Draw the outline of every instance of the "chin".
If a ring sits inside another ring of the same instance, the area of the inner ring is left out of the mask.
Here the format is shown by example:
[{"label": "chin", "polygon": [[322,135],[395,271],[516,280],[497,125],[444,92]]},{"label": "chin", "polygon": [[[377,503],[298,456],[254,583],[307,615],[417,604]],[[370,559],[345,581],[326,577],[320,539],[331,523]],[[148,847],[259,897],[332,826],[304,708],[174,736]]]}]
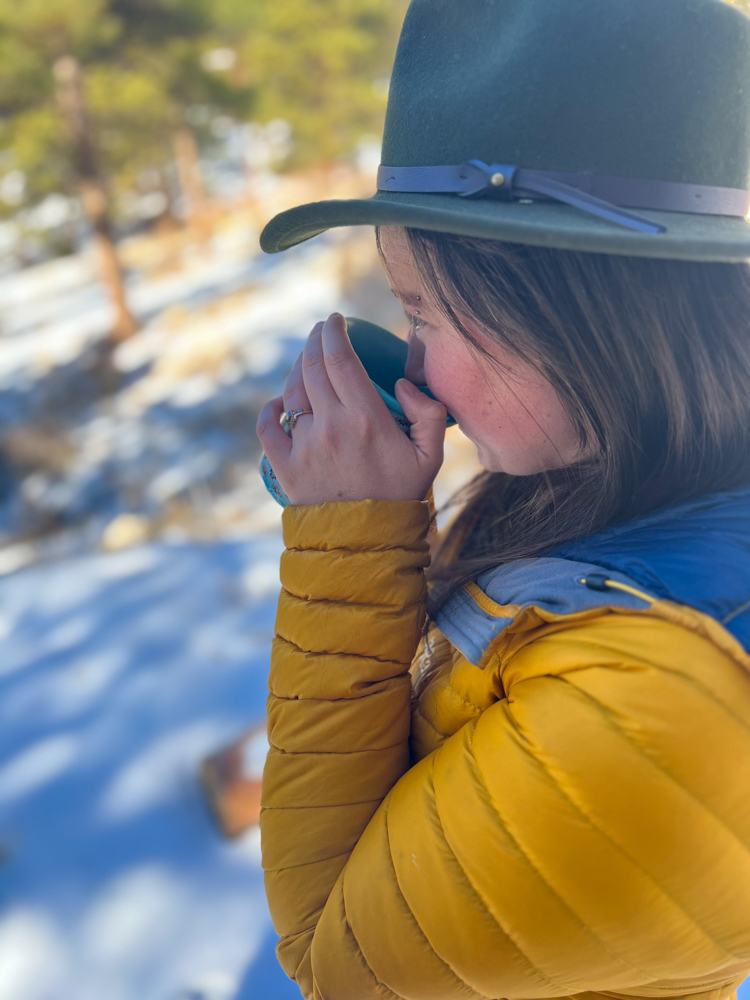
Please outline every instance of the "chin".
[{"label": "chin", "polygon": [[493,454],[482,445],[476,445],[479,463],[483,469],[489,472],[508,472],[499,456]]},{"label": "chin", "polygon": [[477,452],[480,465],[488,472],[497,473],[504,473],[511,476],[529,476],[545,471],[546,466],[541,466],[537,463],[525,461],[521,458],[516,458],[505,456],[504,458],[493,453],[482,446],[478,444]]}]

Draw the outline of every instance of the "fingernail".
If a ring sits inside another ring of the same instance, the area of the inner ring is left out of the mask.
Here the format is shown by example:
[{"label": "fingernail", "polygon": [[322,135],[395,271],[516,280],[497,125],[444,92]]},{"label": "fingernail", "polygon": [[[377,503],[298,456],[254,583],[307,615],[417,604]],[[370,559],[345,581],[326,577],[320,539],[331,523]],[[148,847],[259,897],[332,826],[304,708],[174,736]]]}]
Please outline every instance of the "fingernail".
[{"label": "fingernail", "polygon": [[411,395],[420,394],[420,390],[411,382],[404,378],[398,380],[399,384],[404,391]]}]

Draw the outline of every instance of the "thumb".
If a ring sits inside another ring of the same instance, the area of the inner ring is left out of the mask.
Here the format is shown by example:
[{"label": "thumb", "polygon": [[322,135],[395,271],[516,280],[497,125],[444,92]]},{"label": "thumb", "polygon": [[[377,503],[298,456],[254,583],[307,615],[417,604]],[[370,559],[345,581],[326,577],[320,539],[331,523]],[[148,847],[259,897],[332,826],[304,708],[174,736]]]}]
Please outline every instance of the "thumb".
[{"label": "thumb", "polygon": [[428,461],[440,463],[442,459],[443,445],[446,429],[447,411],[444,405],[423,393],[412,383],[406,379],[400,379],[396,384],[396,396],[411,424],[410,439],[421,456]]}]

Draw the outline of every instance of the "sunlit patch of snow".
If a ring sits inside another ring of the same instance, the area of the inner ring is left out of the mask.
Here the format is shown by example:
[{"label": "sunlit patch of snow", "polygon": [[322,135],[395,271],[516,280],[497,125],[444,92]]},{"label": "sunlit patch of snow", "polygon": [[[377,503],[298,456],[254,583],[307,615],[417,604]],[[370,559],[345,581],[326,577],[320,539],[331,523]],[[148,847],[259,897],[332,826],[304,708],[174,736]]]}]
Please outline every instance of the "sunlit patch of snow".
[{"label": "sunlit patch of snow", "polygon": [[221,746],[222,740],[226,740],[231,732],[231,726],[209,720],[202,720],[161,736],[121,768],[105,791],[97,811],[100,816],[110,822],[126,819],[178,797],[185,784],[194,780],[195,762]]},{"label": "sunlit patch of snow", "polygon": [[185,1000],[191,995],[202,1000],[233,1000],[238,985],[237,980],[221,971],[213,971],[200,975],[192,980],[188,993],[184,994]]},{"label": "sunlit patch of snow", "polygon": [[153,480],[148,489],[149,494],[158,502],[162,503],[188,487],[192,478],[187,467],[177,467],[166,469]]},{"label": "sunlit patch of snow", "polygon": [[160,560],[159,552],[154,548],[142,547],[114,554],[105,560],[97,561],[94,570],[97,579],[101,581],[120,579],[139,575],[153,568]]},{"label": "sunlit patch of snow", "polygon": [[70,768],[79,755],[79,740],[70,734],[55,736],[42,740],[21,751],[0,769],[0,803],[16,800],[37,790],[53,781]]},{"label": "sunlit patch of snow", "polygon": [[[0,663],[16,666],[0,676],[0,823],[7,856],[2,868],[5,913],[0,922],[0,1000],[254,1000],[256,975],[268,1000],[295,1000],[299,991],[284,979],[273,953],[274,938],[264,898],[257,828],[233,843],[219,839],[196,781],[200,760],[263,722],[275,592],[249,593],[245,584],[254,565],[265,566],[259,578],[276,566],[282,543],[278,534],[240,543],[145,548],[76,559],[31,569],[0,582],[0,606],[9,623]],[[247,750],[247,773],[259,773],[267,746],[262,728]],[[64,719],[65,732],[49,732]]]},{"label": "sunlit patch of snow", "polygon": [[8,638],[12,632],[14,627],[14,622],[12,617],[8,614],[0,610],[0,642],[1,642]]},{"label": "sunlit patch of snow", "polygon": [[0,279],[0,306],[5,312],[6,317],[13,308],[32,305],[78,289],[90,286],[96,279],[95,263],[91,254],[83,253],[64,257],[7,275]]},{"label": "sunlit patch of snow", "polygon": [[269,747],[268,739],[265,729],[261,729],[243,745],[242,764],[242,772],[245,777],[261,779]]},{"label": "sunlit patch of snow", "polygon": [[58,651],[68,649],[80,645],[90,632],[93,624],[90,616],[79,614],[65,620],[44,637],[43,644],[45,651]]},{"label": "sunlit patch of snow", "polygon": [[255,598],[277,593],[280,589],[279,570],[278,561],[261,561],[250,566],[243,577],[243,583],[248,596]]},{"label": "sunlit patch of snow", "polygon": [[53,921],[41,910],[18,906],[0,918],[0,1000],[49,1000],[53,995],[67,964],[63,939]]},{"label": "sunlit patch of snow", "polygon": [[88,910],[81,929],[82,945],[94,964],[117,965],[124,968],[136,960],[141,962],[156,957],[169,945],[181,911],[189,901],[189,895],[180,879],[162,866],[144,865],[120,874],[102,889]]},{"label": "sunlit patch of snow", "polygon": [[210,399],[216,393],[216,380],[206,375],[196,375],[173,388],[170,397],[173,405],[179,408],[194,407]]},{"label": "sunlit patch of snow", "polygon": [[129,658],[123,650],[114,648],[100,650],[90,655],[79,656],[68,666],[63,667],[50,676],[42,675],[20,692],[9,695],[10,711],[25,711],[35,713],[39,719],[54,722],[69,720],[92,708],[129,664]]},{"label": "sunlit patch of snow", "polygon": [[254,826],[233,842],[233,857],[237,860],[243,863],[253,866],[259,865],[261,861],[261,842],[260,829],[258,826]]}]

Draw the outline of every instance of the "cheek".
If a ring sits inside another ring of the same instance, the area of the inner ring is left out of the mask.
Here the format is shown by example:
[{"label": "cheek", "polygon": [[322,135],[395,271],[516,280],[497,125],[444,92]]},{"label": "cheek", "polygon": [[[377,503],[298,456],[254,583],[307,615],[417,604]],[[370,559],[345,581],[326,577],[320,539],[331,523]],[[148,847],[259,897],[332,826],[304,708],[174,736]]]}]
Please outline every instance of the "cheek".
[{"label": "cheek", "polygon": [[[577,433],[552,387],[547,382],[527,384],[496,393],[494,407],[484,398],[484,418],[475,428],[483,466],[493,471],[503,471],[516,475],[528,475],[570,464],[579,458],[580,445]],[[478,407],[473,410],[474,415],[480,411]]]},{"label": "cheek", "polygon": [[425,359],[425,376],[431,389],[456,417],[464,433],[478,446],[481,463],[489,470],[524,475],[567,464],[576,458],[579,446],[577,435],[552,387],[529,372],[511,384],[496,372],[483,369],[481,359],[460,341],[451,338],[442,343],[430,344]]},{"label": "cheek", "polygon": [[431,340],[427,347],[424,362],[424,369],[426,382],[436,396],[450,409],[462,412],[470,400],[476,397],[478,385],[484,381],[478,368],[476,358],[456,336],[440,339]]},{"label": "cheek", "polygon": [[481,367],[481,360],[463,340],[452,336],[436,342],[429,342],[425,357],[424,370],[427,383],[434,395],[444,403],[452,415],[456,418],[464,433],[478,445],[497,423],[503,421],[501,414],[505,411],[506,394],[498,380]]}]

